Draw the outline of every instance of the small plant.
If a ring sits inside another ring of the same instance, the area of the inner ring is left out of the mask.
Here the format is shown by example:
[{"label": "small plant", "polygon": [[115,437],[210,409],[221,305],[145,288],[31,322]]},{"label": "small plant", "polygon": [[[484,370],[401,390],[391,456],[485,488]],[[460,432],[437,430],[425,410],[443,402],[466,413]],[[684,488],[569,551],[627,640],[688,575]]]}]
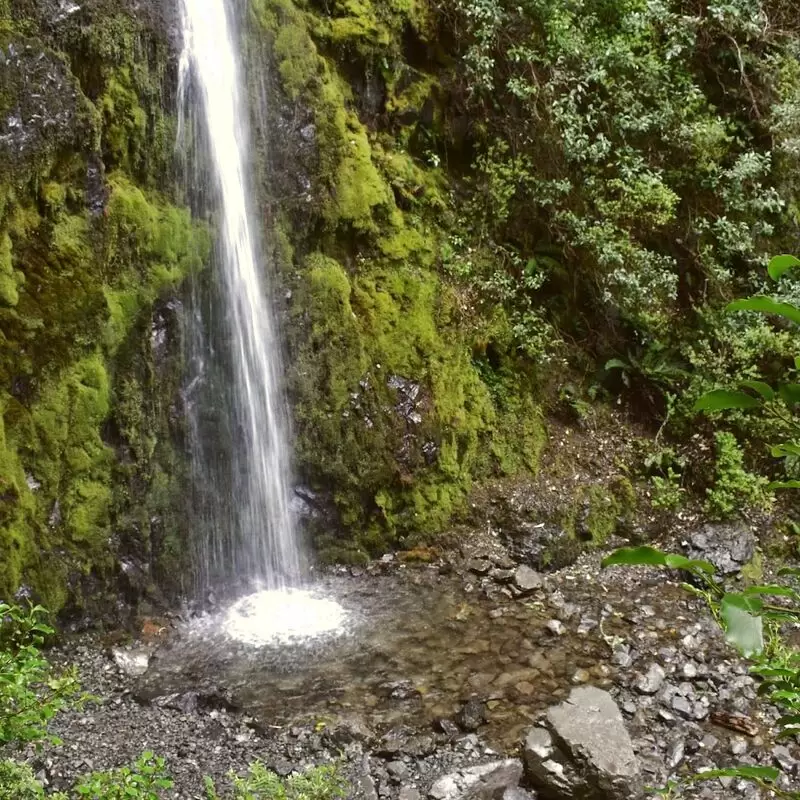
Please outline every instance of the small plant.
[{"label": "small plant", "polygon": [[173,783],[166,771],[165,761],[151,752],[144,752],[132,766],[127,766],[103,772],[96,772],[80,780],[73,790],[78,797],[90,800],[160,800],[163,796],[162,792],[173,787]]},{"label": "small plant", "polygon": [[[258,761],[251,765],[245,778],[232,773],[230,777],[233,785],[233,795],[224,795],[234,800],[341,800],[348,796],[348,784],[335,765],[326,765],[313,767],[301,773],[296,773],[284,779],[266,768],[262,763]],[[222,795],[218,794],[215,784],[210,778],[205,777],[207,800],[221,800]]]}]

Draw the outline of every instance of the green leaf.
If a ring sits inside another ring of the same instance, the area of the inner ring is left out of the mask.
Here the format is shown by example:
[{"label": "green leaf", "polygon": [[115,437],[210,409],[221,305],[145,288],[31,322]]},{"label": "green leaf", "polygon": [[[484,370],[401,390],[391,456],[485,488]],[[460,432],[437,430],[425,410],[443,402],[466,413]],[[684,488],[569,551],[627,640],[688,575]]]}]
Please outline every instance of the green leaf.
[{"label": "green leaf", "polygon": [[775,782],[780,774],[780,770],[774,767],[742,765],[729,768],[710,770],[700,773],[692,777],[692,781],[703,781],[715,779],[723,777],[736,777],[759,780],[770,783]]},{"label": "green leaf", "polygon": [[786,405],[793,406],[800,403],[800,384],[781,384],[778,389],[778,393]]},{"label": "green leaf", "polygon": [[764,605],[758,597],[748,596],[742,594],[730,593],[723,596],[720,606],[720,612],[727,641],[739,650],[746,658],[762,652],[764,647],[763,632],[763,621],[760,615]]},{"label": "green leaf", "polygon": [[740,386],[751,389],[756,392],[767,401],[772,400],[776,394],[770,385],[762,381],[752,380],[749,380],[741,382]]},{"label": "green leaf", "polygon": [[746,596],[757,595],[762,595],[783,596],[794,597],[797,593],[789,587],[777,585],[759,585],[750,587],[744,590],[743,594]]},{"label": "green leaf", "polygon": [[643,546],[634,548],[620,548],[602,560],[602,567],[619,565],[630,566],[667,566],[667,555],[661,551],[648,546]]},{"label": "green leaf", "polygon": [[776,457],[795,456],[800,456],[800,445],[791,442],[787,442],[771,446],[770,451],[772,456]]},{"label": "green leaf", "polygon": [[796,489],[800,488],[800,480],[789,480],[787,481],[777,481],[769,483],[767,487],[769,490],[788,489]]},{"label": "green leaf", "polygon": [[761,295],[735,301],[729,304],[726,309],[728,311],[753,311],[781,316],[794,322],[800,324],[800,308],[792,304],[778,301],[773,298]]},{"label": "green leaf", "polygon": [[800,259],[792,255],[778,255],[771,259],[768,266],[768,272],[771,278],[776,281],[788,270],[800,266]]},{"label": "green leaf", "polygon": [[678,569],[684,569],[690,571],[698,570],[709,574],[713,574],[715,570],[714,565],[707,561],[696,559],[689,559],[681,555],[675,554],[665,554],[665,563],[669,568]]},{"label": "green leaf", "polygon": [[714,411],[730,409],[749,409],[757,407],[761,405],[761,401],[743,392],[723,389],[719,389],[707,393],[700,397],[696,402],[693,409],[695,412],[704,411]]},{"label": "green leaf", "polygon": [[629,369],[629,365],[625,362],[617,358],[613,358],[606,362],[604,367],[605,371],[609,371],[613,369],[620,369],[625,370]]},{"label": "green leaf", "polygon": [[793,577],[800,578],[800,568],[794,567],[780,567],[777,573],[779,576],[788,575]]}]

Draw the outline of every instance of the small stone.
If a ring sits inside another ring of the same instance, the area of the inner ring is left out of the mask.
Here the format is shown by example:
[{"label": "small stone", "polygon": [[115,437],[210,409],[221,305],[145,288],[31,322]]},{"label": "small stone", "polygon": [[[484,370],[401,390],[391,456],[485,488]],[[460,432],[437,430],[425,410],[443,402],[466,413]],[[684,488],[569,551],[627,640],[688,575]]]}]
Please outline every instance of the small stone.
[{"label": "small stone", "polygon": [[791,774],[797,763],[786,746],[778,745],[773,748],[771,752],[775,764],[788,774]]},{"label": "small stone", "polygon": [[491,568],[491,562],[482,558],[473,558],[468,561],[466,566],[469,571],[479,575],[484,575],[488,573]]},{"label": "small stone", "polygon": [[683,677],[690,680],[696,678],[698,675],[698,669],[696,664],[692,661],[687,661],[683,666],[681,670]]},{"label": "small stone", "polygon": [[683,760],[685,752],[685,745],[683,740],[679,740],[673,744],[668,753],[667,762],[670,769],[676,768]]},{"label": "small stone", "polygon": [[740,756],[747,752],[748,745],[745,739],[741,737],[737,737],[732,740],[730,747],[730,751],[733,755]]},{"label": "small stone", "polygon": [[686,718],[692,718],[693,714],[693,707],[690,701],[684,696],[675,694],[671,701],[671,708]]},{"label": "small stone", "polygon": [[565,632],[565,626],[561,621],[554,619],[551,620],[546,623],[546,629],[552,634],[558,636],[562,636]]},{"label": "small stone", "polygon": [[399,782],[406,778],[409,772],[408,766],[402,761],[396,761],[390,761],[386,766],[386,768],[392,778]]},{"label": "small stone", "polygon": [[516,570],[514,574],[514,584],[523,594],[527,594],[543,587],[543,580],[542,575],[526,565],[521,565]]},{"label": "small stone", "polygon": [[646,674],[638,676],[634,684],[635,689],[643,694],[655,694],[662,686],[666,677],[664,669],[658,664],[654,662],[650,664]]},{"label": "small stone", "polygon": [[398,800],[421,800],[421,795],[417,788],[412,786],[401,786],[398,796]]},{"label": "small stone", "polygon": [[435,800],[447,800],[458,796],[459,792],[459,788],[454,777],[449,774],[435,781],[429,792],[429,796]]},{"label": "small stone", "polygon": [[588,683],[591,679],[591,675],[588,670],[584,669],[579,669],[572,675],[571,682],[574,684],[583,684]]}]

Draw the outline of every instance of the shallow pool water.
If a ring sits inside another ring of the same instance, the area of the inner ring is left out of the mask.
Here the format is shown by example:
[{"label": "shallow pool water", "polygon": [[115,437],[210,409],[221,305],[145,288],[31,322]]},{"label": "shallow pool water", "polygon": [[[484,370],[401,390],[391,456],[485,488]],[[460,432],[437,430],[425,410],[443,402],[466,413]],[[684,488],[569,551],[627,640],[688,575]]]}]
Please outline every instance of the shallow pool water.
[{"label": "shallow pool water", "polygon": [[400,724],[426,728],[436,717],[452,717],[465,700],[474,695],[487,703],[486,735],[500,746],[514,743],[540,710],[566,695],[575,681],[591,680],[595,684],[610,683],[609,649],[595,629],[579,635],[573,630],[560,636],[547,627],[554,613],[535,601],[508,597],[499,589],[488,597],[460,576],[439,574],[435,569],[419,568],[383,575],[329,578],[315,585],[313,592],[286,598],[250,596],[225,612],[191,623],[158,651],[144,680],[142,693],[150,697],[178,690],[222,694],[269,725],[283,726],[299,720],[333,722],[337,717],[357,715],[378,732]]}]

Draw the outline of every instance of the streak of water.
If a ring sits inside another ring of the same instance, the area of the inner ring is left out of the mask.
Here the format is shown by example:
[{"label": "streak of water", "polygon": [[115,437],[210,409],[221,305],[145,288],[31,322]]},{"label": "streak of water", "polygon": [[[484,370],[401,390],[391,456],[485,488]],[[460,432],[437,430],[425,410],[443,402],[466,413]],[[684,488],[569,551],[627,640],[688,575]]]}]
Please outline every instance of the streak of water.
[{"label": "streak of water", "polygon": [[[193,448],[197,517],[205,517],[203,530],[196,531],[198,543],[197,563],[201,587],[227,576],[272,589],[288,585],[299,573],[299,556],[290,504],[290,457],[287,439],[284,404],[280,387],[283,370],[266,278],[267,270],[260,248],[249,180],[248,114],[237,56],[240,50],[234,16],[227,0],[181,0],[181,18],[184,40],[180,64],[180,110],[179,143],[190,159],[189,179],[196,196],[205,196],[219,231],[214,269],[216,285],[210,292],[221,308],[221,325],[209,318],[208,309],[196,301],[190,319],[195,375],[187,387],[187,404]],[[232,475],[224,476],[219,464],[230,461]],[[204,381],[224,389],[202,391]]]}]

